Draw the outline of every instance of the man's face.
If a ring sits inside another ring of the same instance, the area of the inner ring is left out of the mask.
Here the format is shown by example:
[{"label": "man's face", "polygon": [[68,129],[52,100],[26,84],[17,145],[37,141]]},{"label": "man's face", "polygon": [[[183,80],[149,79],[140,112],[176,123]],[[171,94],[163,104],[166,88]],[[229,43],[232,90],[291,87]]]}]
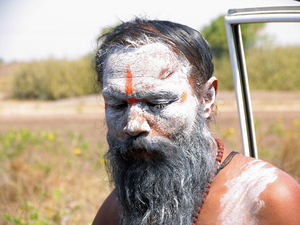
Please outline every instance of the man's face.
[{"label": "man's face", "polygon": [[[180,61],[170,49],[164,45],[159,43],[144,45],[136,49],[119,50],[114,53],[110,54],[106,62],[103,80],[103,96],[105,100],[106,108],[106,120],[109,134],[119,141],[125,140],[140,135],[145,136],[149,141],[157,139],[164,139],[171,142],[178,132],[185,132],[190,130],[197,114],[198,100],[194,88],[192,87],[193,81],[188,75],[190,68],[188,63]],[[148,156],[144,154],[133,156],[137,158],[144,158]]]},{"label": "man's face", "polygon": [[214,168],[214,150],[211,136],[206,127],[204,112],[193,87],[194,82],[188,75],[191,69],[188,62],[178,59],[170,49],[161,43],[143,45],[135,49],[120,49],[109,55],[106,62],[103,80],[103,94],[106,105],[106,118],[108,129],[108,139],[109,148],[105,157],[107,170],[111,181],[114,185],[119,204],[119,210],[122,224],[139,224],[143,225],[158,224],[191,224],[193,211],[198,206],[203,193],[206,188],[207,181]]}]

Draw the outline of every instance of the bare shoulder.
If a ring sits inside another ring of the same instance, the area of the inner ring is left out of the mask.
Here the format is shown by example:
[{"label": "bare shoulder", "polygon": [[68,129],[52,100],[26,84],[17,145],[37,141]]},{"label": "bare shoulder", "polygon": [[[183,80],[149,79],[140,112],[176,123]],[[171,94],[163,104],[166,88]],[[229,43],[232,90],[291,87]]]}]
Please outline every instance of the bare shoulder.
[{"label": "bare shoulder", "polygon": [[243,200],[254,203],[250,205],[251,210],[250,214],[257,218],[257,224],[284,224],[293,225],[300,224],[300,186],[290,175],[270,164],[264,161],[251,158],[241,155],[237,155],[228,169],[227,174],[232,173],[232,177],[227,181],[227,187],[233,187],[233,195],[238,193],[239,188],[238,184],[242,184],[242,188],[247,197]]},{"label": "bare shoulder", "polygon": [[100,208],[92,224],[93,225],[117,225],[119,224],[119,220],[118,205],[117,199],[115,194],[113,190],[104,202],[102,206]]},{"label": "bare shoulder", "polygon": [[275,168],[277,179],[271,184],[267,186],[266,190],[262,193],[260,197],[265,203],[265,207],[261,211],[259,221],[266,221],[265,225],[266,224],[284,224],[293,225],[300,224],[300,213],[299,215],[300,207],[300,186],[291,176],[279,169]]}]

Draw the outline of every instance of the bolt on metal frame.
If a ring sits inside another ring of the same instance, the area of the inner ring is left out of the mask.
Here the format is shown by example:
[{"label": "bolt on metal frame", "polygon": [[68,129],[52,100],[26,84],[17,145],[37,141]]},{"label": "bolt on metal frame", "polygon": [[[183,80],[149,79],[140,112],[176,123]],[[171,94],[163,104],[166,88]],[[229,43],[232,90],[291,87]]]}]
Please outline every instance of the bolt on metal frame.
[{"label": "bolt on metal frame", "polygon": [[270,7],[256,8],[234,9],[230,9],[227,16],[225,16],[225,24],[227,36],[230,57],[233,75],[239,118],[242,142],[243,150],[243,154],[251,157],[258,158],[254,125],[249,87],[244,52],[240,24],[250,23],[273,22],[300,22],[300,6],[291,6],[289,7]]}]

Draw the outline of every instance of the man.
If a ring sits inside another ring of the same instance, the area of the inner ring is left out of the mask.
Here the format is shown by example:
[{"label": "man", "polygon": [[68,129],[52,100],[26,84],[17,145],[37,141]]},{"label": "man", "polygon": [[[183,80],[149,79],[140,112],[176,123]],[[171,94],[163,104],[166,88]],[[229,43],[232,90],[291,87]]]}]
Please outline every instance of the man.
[{"label": "man", "polygon": [[108,34],[97,52],[96,61],[98,79],[103,86],[103,96],[105,100],[106,116],[108,131],[107,137],[109,148],[106,158],[107,169],[115,189],[102,205],[93,223],[94,225],[127,224],[257,224],[300,224],[300,186],[286,173],[262,161],[240,155],[223,148],[221,141],[213,139],[208,129],[208,122],[211,116],[217,90],[217,80],[213,75],[213,64],[210,48],[200,33],[186,26],[166,21],[152,21],[138,19],[120,25]]}]

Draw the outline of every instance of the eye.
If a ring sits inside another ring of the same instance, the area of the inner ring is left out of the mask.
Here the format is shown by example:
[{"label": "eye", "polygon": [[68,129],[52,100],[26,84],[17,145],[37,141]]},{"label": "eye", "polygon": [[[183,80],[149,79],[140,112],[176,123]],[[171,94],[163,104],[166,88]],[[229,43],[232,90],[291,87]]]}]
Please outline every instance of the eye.
[{"label": "eye", "polygon": [[164,109],[165,108],[170,104],[173,102],[168,100],[168,101],[163,100],[165,101],[160,101],[148,102],[147,104],[150,109],[151,110],[155,112],[157,112]]},{"label": "eye", "polygon": [[156,104],[148,103],[148,106],[154,108],[158,109],[162,109],[166,107],[168,105],[165,103]]},{"label": "eye", "polygon": [[119,102],[121,103],[109,104],[108,105],[108,106],[115,110],[121,111],[122,110],[126,108],[127,108],[128,105],[127,102]]}]

